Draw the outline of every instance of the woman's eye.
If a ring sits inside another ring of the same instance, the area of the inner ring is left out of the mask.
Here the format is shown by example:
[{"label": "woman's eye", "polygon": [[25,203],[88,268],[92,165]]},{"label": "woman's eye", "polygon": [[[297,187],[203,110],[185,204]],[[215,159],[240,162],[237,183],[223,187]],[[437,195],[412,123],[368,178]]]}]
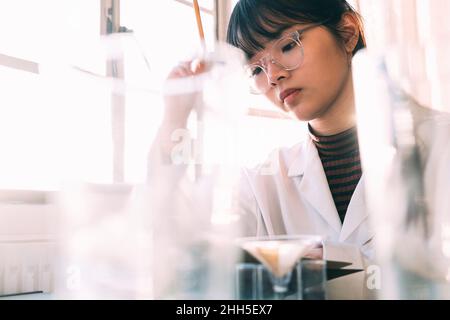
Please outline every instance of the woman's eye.
[{"label": "woman's eye", "polygon": [[282,52],[284,53],[289,51],[295,48],[297,45],[295,41],[290,41],[289,43],[285,44],[282,48]]},{"label": "woman's eye", "polygon": [[256,76],[260,74],[262,72],[262,68],[257,66],[256,66],[252,68],[251,76],[252,74],[252,76]]}]

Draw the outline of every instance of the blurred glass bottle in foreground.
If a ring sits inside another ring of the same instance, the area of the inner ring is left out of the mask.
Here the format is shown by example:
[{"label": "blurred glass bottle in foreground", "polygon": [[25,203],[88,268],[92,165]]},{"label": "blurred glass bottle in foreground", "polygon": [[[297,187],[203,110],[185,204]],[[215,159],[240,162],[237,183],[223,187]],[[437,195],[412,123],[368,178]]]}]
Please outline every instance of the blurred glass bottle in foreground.
[{"label": "blurred glass bottle in foreground", "polygon": [[355,96],[357,112],[362,164],[366,176],[367,200],[375,235],[375,244],[377,260],[381,268],[381,283],[379,299],[441,299],[450,298],[450,198],[447,193],[450,188],[450,115],[422,107],[413,98],[402,91],[394,80],[389,76],[384,58],[376,58],[365,52],[355,58],[354,65]]},{"label": "blurred glass bottle in foreground", "polygon": [[194,58],[205,65],[204,72],[190,74],[191,65],[181,63],[173,73],[178,75],[167,80],[164,91],[165,105],[164,119],[150,152],[148,169],[149,203],[152,212],[154,293],[156,299],[232,299],[234,292],[233,274],[239,251],[233,240],[239,235],[239,220],[232,208],[233,190],[238,181],[240,165],[238,139],[245,102],[245,78],[241,77],[243,58],[240,52],[226,45],[217,44],[213,53],[202,53]]},{"label": "blurred glass bottle in foreground", "polygon": [[[114,79],[72,68],[70,74],[82,75],[95,90],[98,86],[104,89],[100,93],[108,98],[112,94],[120,100],[129,99],[124,110],[133,111],[146,121],[146,133],[137,137],[146,141],[157,130],[153,125],[158,114],[166,112],[157,101],[173,97],[172,110],[176,116],[183,113],[187,103],[186,98],[192,98],[193,107],[184,126],[171,117],[166,118],[155,139],[150,155],[147,185],[139,185],[125,179],[126,183],[85,179],[74,183],[71,179],[62,188],[55,200],[60,209],[59,240],[55,297],[59,298],[88,299],[228,299],[234,296],[234,269],[239,249],[233,241],[239,233],[239,222],[232,207],[233,190],[240,172],[241,155],[238,135],[243,128],[240,115],[243,115],[246,89],[245,78],[241,78],[243,57],[239,52],[225,45],[216,44],[213,52],[194,57],[204,60],[208,65],[207,71],[196,76],[170,80],[166,84],[149,82],[144,78]],[[96,146],[111,144],[111,135],[105,134]],[[122,148],[126,160],[133,148]],[[147,145],[141,141],[130,140],[130,145]],[[110,156],[104,161],[96,159],[101,165],[109,164]],[[125,37],[111,38],[112,44]],[[133,99],[138,91],[140,99]],[[83,92],[84,86],[75,90]]]}]

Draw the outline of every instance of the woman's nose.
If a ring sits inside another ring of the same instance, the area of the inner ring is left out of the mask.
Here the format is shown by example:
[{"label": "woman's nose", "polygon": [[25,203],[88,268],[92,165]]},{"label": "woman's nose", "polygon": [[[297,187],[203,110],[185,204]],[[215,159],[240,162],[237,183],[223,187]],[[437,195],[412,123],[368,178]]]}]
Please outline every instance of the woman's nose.
[{"label": "woman's nose", "polygon": [[277,85],[280,81],[288,77],[289,76],[289,72],[283,67],[278,63],[273,60],[268,62],[266,67],[268,80],[271,86]]}]

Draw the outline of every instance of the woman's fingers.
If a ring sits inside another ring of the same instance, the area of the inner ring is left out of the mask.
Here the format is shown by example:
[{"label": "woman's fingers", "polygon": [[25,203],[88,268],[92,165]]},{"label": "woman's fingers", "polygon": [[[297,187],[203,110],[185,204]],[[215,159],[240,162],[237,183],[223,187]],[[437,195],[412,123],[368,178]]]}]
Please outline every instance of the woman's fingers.
[{"label": "woman's fingers", "polygon": [[196,59],[192,61],[191,65],[191,69],[194,75],[197,74],[199,74],[206,71],[206,65],[205,61],[198,59]]},{"label": "woman's fingers", "polygon": [[188,64],[186,63],[181,63],[175,67],[170,73],[168,77],[169,79],[180,78],[190,76],[190,69]]},{"label": "woman's fingers", "polygon": [[196,60],[189,61],[185,61],[178,64],[170,73],[168,77],[170,79],[187,77],[194,76],[206,71],[206,64],[204,61],[199,59],[194,59]]}]

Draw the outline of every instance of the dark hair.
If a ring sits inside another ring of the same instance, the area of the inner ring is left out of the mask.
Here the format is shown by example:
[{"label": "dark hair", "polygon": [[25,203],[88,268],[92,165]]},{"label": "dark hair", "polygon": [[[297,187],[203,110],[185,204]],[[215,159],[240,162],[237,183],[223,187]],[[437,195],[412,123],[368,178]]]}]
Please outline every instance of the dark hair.
[{"label": "dark hair", "polygon": [[344,37],[340,24],[342,17],[345,13],[350,13],[354,15],[358,21],[360,31],[358,42],[353,52],[353,56],[359,50],[365,47],[365,40],[362,21],[361,17],[346,0],[240,0],[236,5],[231,16],[227,34],[227,42],[232,45],[243,50],[247,56],[247,58],[251,58],[255,53],[263,49],[263,43],[280,37],[283,31],[295,24],[304,23],[322,23],[338,40],[343,41]]}]

